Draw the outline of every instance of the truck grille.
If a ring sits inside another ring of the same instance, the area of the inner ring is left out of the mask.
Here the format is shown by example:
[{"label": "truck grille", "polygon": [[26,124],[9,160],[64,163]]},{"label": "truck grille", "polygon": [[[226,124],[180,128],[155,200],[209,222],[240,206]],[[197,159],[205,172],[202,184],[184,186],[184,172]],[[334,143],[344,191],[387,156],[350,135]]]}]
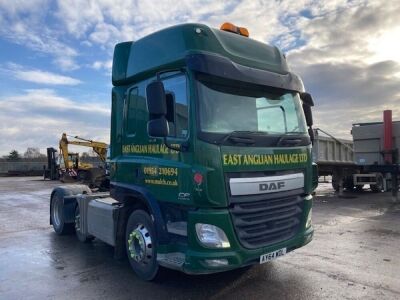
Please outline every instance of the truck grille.
[{"label": "truck grille", "polygon": [[233,221],[236,233],[241,244],[246,248],[252,249],[267,246],[287,240],[295,236],[299,230],[303,208],[303,199],[298,195],[282,197],[282,196],[274,198],[270,195],[264,199],[253,201],[231,201],[230,211]]}]

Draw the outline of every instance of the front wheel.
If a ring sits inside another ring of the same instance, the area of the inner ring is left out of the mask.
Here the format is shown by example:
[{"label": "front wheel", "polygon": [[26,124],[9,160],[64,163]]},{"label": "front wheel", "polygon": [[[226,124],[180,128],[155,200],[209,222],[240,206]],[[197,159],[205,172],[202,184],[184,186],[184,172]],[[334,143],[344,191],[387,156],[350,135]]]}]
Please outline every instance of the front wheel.
[{"label": "front wheel", "polygon": [[157,262],[156,252],[157,250],[157,240],[153,223],[148,213],[142,210],[135,210],[130,216],[127,223],[126,232],[126,248],[129,261],[134,272],[143,280],[150,281],[155,279],[159,271],[159,266]]}]

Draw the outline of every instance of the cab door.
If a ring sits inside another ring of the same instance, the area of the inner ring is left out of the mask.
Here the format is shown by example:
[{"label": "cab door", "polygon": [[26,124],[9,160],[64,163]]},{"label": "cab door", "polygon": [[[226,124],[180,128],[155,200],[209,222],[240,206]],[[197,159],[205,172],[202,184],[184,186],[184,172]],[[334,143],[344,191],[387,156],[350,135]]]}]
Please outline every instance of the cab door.
[{"label": "cab door", "polygon": [[156,138],[148,136],[149,151],[153,152],[151,156],[159,158],[156,160],[148,156],[147,162],[143,164],[144,185],[159,199],[170,202],[190,201],[191,197],[191,182],[189,178],[194,177],[191,173],[192,146],[190,142],[189,122],[190,108],[188,82],[186,74],[182,72],[163,73],[160,79],[163,82],[166,96],[167,113],[166,118],[168,122],[169,132],[167,139],[168,143],[174,146],[182,149],[182,151],[178,151],[168,148],[165,144],[163,138]]}]

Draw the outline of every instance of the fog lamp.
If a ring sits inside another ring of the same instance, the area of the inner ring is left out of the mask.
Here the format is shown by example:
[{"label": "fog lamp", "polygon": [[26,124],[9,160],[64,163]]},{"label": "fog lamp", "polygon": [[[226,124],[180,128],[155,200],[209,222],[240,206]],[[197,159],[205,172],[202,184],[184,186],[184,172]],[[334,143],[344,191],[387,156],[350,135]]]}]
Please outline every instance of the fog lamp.
[{"label": "fog lamp", "polygon": [[206,259],[205,262],[208,266],[213,267],[218,267],[227,266],[229,264],[227,259]]}]

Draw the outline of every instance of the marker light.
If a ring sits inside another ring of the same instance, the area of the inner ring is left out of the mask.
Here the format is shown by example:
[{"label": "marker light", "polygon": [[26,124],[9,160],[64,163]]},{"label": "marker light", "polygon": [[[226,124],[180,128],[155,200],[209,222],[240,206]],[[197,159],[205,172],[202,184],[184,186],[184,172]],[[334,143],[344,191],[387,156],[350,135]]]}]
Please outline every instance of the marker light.
[{"label": "marker light", "polygon": [[203,245],[209,248],[229,248],[230,244],[227,237],[223,230],[216,226],[210,224],[206,224],[198,223],[195,225],[197,236],[198,238]]},{"label": "marker light", "polygon": [[308,215],[306,223],[306,229],[310,227],[312,224],[312,208],[311,208]]},{"label": "marker light", "polygon": [[203,180],[203,175],[200,173],[195,173],[194,175],[194,179],[193,177],[195,183],[198,185],[202,184]]},{"label": "marker light", "polygon": [[222,24],[220,28],[220,30],[221,30],[234,33],[247,37],[249,37],[249,33],[247,29],[248,28],[240,27],[236,26],[231,23],[227,22],[223,24]]}]

